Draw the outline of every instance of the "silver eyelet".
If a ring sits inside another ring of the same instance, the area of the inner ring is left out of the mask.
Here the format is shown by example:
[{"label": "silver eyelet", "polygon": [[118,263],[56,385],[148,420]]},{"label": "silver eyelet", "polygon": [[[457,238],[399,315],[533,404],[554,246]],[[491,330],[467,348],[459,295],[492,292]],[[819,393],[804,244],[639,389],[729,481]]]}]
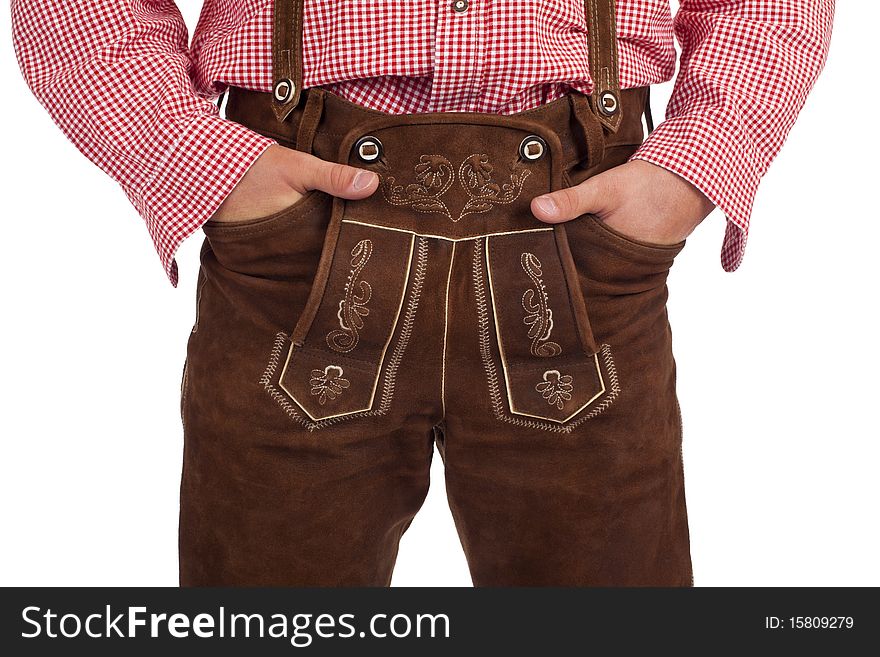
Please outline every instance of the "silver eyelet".
[{"label": "silver eyelet", "polygon": [[279,80],[275,83],[273,91],[274,98],[281,103],[287,103],[293,98],[295,91],[295,85],[292,80],[286,78]]},{"label": "silver eyelet", "polygon": [[367,135],[359,139],[355,144],[355,149],[358,156],[363,162],[372,162],[378,159],[382,154],[383,149],[381,141],[377,138],[371,135]]},{"label": "silver eyelet", "polygon": [[530,135],[523,139],[519,147],[520,154],[523,159],[531,161],[537,161],[543,157],[547,150],[547,145],[544,139],[536,135]]},{"label": "silver eyelet", "polygon": [[605,91],[600,95],[599,104],[599,109],[605,116],[611,116],[617,113],[619,106],[618,98],[612,91]]}]

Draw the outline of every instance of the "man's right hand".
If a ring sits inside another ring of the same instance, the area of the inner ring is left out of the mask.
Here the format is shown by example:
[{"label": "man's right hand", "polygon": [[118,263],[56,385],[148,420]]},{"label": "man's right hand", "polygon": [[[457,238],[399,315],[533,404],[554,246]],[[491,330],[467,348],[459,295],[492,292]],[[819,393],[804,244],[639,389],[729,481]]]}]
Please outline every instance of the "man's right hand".
[{"label": "man's right hand", "polygon": [[352,200],[364,198],[373,194],[378,187],[379,179],[375,173],[354,167],[322,160],[312,155],[275,144],[266,149],[233,189],[212,217],[213,221],[232,222],[270,215],[294,204],[309,190],[318,189],[332,195]]}]

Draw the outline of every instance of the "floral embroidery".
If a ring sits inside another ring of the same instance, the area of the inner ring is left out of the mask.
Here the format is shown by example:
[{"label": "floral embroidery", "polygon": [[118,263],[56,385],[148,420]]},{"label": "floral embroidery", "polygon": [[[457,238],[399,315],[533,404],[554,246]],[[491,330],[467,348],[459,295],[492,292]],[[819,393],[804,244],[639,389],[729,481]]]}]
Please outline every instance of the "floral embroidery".
[{"label": "floral embroidery", "polygon": [[344,294],[339,304],[338,317],[340,328],[328,333],[327,338],[328,345],[337,352],[346,353],[351,351],[357,346],[359,339],[359,331],[364,328],[363,317],[370,315],[367,307],[372,295],[372,287],[367,281],[359,280],[360,274],[372,254],[373,246],[371,240],[366,239],[358,242],[351,252],[351,268],[344,290]]},{"label": "floral embroidery", "polygon": [[350,387],[350,381],[342,377],[344,371],[341,367],[334,365],[330,365],[321,370],[317,369],[311,370],[310,386],[311,384],[311,394],[318,397],[319,404],[323,406],[328,400],[333,401],[342,394],[343,390]]},{"label": "floral embroidery", "polygon": [[468,214],[483,213],[488,211],[496,205],[512,203],[521,193],[524,181],[530,172],[527,168],[514,168],[510,174],[510,181],[500,185],[492,180],[493,167],[489,163],[489,155],[476,153],[467,157],[459,167],[459,181],[470,197],[455,222]]},{"label": "floral embroidery", "polygon": [[563,409],[566,402],[571,400],[573,388],[573,377],[570,375],[563,375],[557,370],[548,370],[543,375],[543,381],[536,385],[536,390],[541,393],[543,398],[547,401],[549,405],[554,406],[559,410]]},{"label": "floral embroidery", "polygon": [[608,391],[588,410],[584,410],[564,423],[541,421],[548,418],[527,418],[509,410],[511,406],[511,394],[509,388],[506,393],[502,382],[504,374],[498,370],[503,364],[499,365],[493,350],[492,318],[493,314],[490,308],[490,294],[487,288],[485,248],[487,238],[484,237],[473,241],[473,249],[471,274],[476,306],[479,351],[494,417],[499,421],[515,426],[561,434],[570,434],[583,424],[606,412],[620,395],[622,390],[621,383],[609,344],[601,344],[602,367],[609,383]]},{"label": "floral embroidery", "polygon": [[534,287],[526,290],[522,297],[522,305],[526,313],[523,321],[528,327],[528,336],[532,341],[530,350],[533,355],[541,357],[552,357],[561,354],[563,348],[557,343],[549,340],[553,327],[553,315],[552,310],[549,306],[549,298],[542,277],[542,265],[539,259],[532,253],[523,253],[521,257],[521,265],[523,269],[533,282]]},{"label": "floral embroidery", "polygon": [[266,367],[259,381],[266,392],[289,418],[310,432],[322,429],[358,417],[379,417],[387,415],[395,398],[399,370],[412,338],[428,268],[428,239],[420,236],[417,240],[417,254],[413,278],[407,298],[406,307],[397,339],[384,371],[381,398],[378,406],[370,410],[345,413],[313,421],[301,412],[302,408],[286,389],[279,389],[276,374],[282,358],[282,352],[289,344],[289,335],[284,331],[277,333]]},{"label": "floral embroidery", "polygon": [[440,155],[430,155],[424,154],[419,157],[419,162],[415,167],[415,177],[418,182],[404,186],[395,184],[396,178],[390,175],[385,176],[382,181],[382,187],[385,198],[392,204],[410,207],[420,212],[439,212],[451,218],[449,209],[439,197],[449,189],[453,182],[454,172],[452,165],[447,158]]},{"label": "floral embroidery", "polygon": [[458,168],[459,182],[470,197],[458,215],[454,217],[446,204],[440,197],[448,191],[455,177],[455,172],[450,161],[445,156],[423,154],[414,168],[416,182],[408,185],[396,184],[396,177],[392,175],[382,176],[382,187],[385,198],[390,204],[409,207],[419,212],[443,214],[453,222],[458,222],[466,215],[486,212],[496,205],[512,203],[521,193],[524,180],[531,172],[525,168],[516,168],[511,171],[509,182],[498,185],[492,178],[493,167],[489,163],[489,155],[476,153],[464,159]]}]

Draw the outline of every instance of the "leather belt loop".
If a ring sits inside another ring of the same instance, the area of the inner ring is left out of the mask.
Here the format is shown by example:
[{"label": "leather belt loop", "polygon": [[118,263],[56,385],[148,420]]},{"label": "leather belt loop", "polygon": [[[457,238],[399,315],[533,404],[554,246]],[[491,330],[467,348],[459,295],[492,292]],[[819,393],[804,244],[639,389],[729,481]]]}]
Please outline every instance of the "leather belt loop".
[{"label": "leather belt loop", "polygon": [[275,0],[274,6],[273,53],[273,110],[278,120],[283,122],[298,105],[302,92],[303,76],[302,53],[303,5],[305,0]]},{"label": "leather belt loop", "polygon": [[594,166],[604,159],[605,136],[602,124],[591,107],[587,96],[579,92],[574,92],[569,95],[574,115],[583,130],[587,146],[587,168]]},{"label": "leather belt loop", "polygon": [[306,91],[306,101],[298,128],[295,145],[295,149],[301,151],[308,153],[312,152],[313,144],[317,128],[323,113],[323,89],[315,87]]},{"label": "leather belt loop", "polygon": [[622,118],[618,59],[616,13],[615,0],[585,0],[584,9],[588,34],[588,52],[590,72],[593,84],[592,103],[600,122],[611,132],[615,133],[619,128]]},{"label": "leather belt loop", "polygon": [[654,129],[654,124],[651,107],[650,94],[651,87],[647,85],[646,90],[645,108],[644,109],[648,135],[652,133]]}]

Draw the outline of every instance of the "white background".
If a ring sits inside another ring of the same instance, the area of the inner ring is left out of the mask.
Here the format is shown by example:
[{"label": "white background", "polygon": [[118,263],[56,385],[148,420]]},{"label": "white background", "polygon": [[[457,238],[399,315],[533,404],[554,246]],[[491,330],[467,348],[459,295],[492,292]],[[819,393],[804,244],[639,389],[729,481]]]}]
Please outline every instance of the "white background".
[{"label": "white background", "polygon": [[[717,211],[693,234],[672,269],[669,304],[684,420],[686,484],[696,585],[880,585],[878,378],[880,371],[877,313],[878,264],[877,89],[874,75],[879,3],[840,2],[828,65],[758,195],[746,258],[737,273],[724,273],[718,261],[725,220]],[[0,78],[6,94],[2,119],[3,174],[2,321],[0,528],[0,583],[7,585],[177,585],[177,511],[182,442],[178,394],[186,341],[193,321],[199,233],[178,252],[182,283],[175,291],[166,280],[142,222],[115,183],[77,153],[24,86],[8,38],[0,63]],[[432,489],[423,508],[402,540],[394,585],[470,586],[468,572],[446,503],[440,459],[436,457]],[[661,118],[671,84],[654,89],[655,115]],[[201,3],[179,2],[193,27]],[[2,13],[3,33],[9,34],[8,13]]]}]

